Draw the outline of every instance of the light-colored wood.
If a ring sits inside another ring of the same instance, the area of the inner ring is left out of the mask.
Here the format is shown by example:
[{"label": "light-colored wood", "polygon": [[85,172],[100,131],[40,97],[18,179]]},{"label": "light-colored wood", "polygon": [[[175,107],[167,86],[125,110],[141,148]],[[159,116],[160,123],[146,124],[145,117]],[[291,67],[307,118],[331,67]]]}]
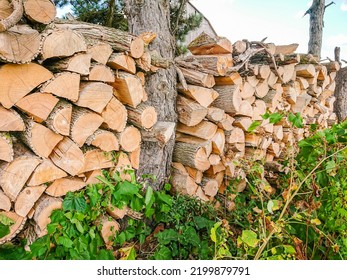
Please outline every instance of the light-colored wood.
[{"label": "light-colored wood", "polygon": [[183,68],[181,67],[180,69],[182,72],[187,83],[204,87],[211,88],[215,85],[215,80],[213,76],[214,75],[204,73],[190,69]]},{"label": "light-colored wood", "polygon": [[107,65],[113,69],[116,69],[125,71],[129,73],[134,74],[136,73],[136,67],[135,62],[133,58],[123,53],[113,53],[109,58],[107,64]]},{"label": "light-colored wood", "polygon": [[27,186],[38,186],[42,184],[56,180],[67,176],[67,173],[66,173],[62,170],[56,166],[54,164],[50,159],[44,159],[36,168],[26,183]]},{"label": "light-colored wood", "polygon": [[31,119],[27,118],[24,119],[26,127],[25,131],[20,133],[20,137],[25,144],[37,155],[44,158],[48,158],[52,151],[55,147],[63,138],[63,136],[55,133],[43,125],[35,122]]},{"label": "light-colored wood", "polygon": [[72,113],[71,123],[70,136],[73,141],[80,147],[82,147],[88,137],[92,135],[100,126],[104,120],[101,116],[89,110],[82,108],[78,107],[74,107]]},{"label": "light-colored wood", "polygon": [[179,193],[189,195],[193,195],[195,194],[198,187],[193,178],[189,176],[189,174],[182,172],[182,171],[175,168],[172,168],[172,170],[171,183],[175,191]]},{"label": "light-colored wood", "polygon": [[131,165],[134,169],[138,169],[140,166],[140,158],[141,148],[139,147],[129,154],[129,158]]},{"label": "light-colored wood", "polygon": [[235,85],[230,85],[228,86],[215,86],[214,88],[218,95],[216,99],[212,104],[212,106],[222,109],[227,113],[230,114],[235,114],[239,109],[240,104],[242,100],[240,93],[239,86]]},{"label": "light-colored wood", "polygon": [[70,175],[74,176],[80,173],[79,171],[83,168],[84,164],[84,157],[83,153],[79,148],[70,138],[65,137],[54,149],[50,156],[50,158],[55,165],[59,167]]},{"label": "light-colored wood", "polygon": [[211,139],[212,145],[212,152],[219,155],[223,155],[224,154],[225,140],[225,134],[223,130],[218,128],[215,134]]},{"label": "light-colored wood", "polygon": [[219,186],[218,182],[214,179],[209,178],[205,177],[202,180],[201,185],[202,183],[202,188],[205,194],[206,195],[210,197],[215,197],[218,192]]},{"label": "light-colored wood", "polygon": [[91,149],[93,150],[89,150],[84,153],[85,163],[83,167],[80,171],[80,173],[83,173],[88,172],[94,170],[105,169],[113,167],[114,165],[112,154],[110,153],[105,152],[99,149]]},{"label": "light-colored wood", "polygon": [[279,54],[288,55],[294,53],[297,49],[299,45],[300,44],[292,43],[294,44],[284,45],[276,45],[276,49],[275,54]]},{"label": "light-colored wood", "polygon": [[247,131],[249,127],[250,127],[252,123],[252,119],[248,117],[237,117],[234,122],[233,125],[242,129],[245,131]]},{"label": "light-colored wood", "polygon": [[316,73],[316,72],[315,68],[313,64],[299,64],[295,66],[296,75],[300,77],[308,78],[312,78],[315,77]]},{"label": "light-colored wood", "polygon": [[27,187],[24,188],[18,196],[15,203],[14,207],[15,213],[22,217],[26,217],[29,212],[33,207],[35,203],[40,197],[42,195],[46,188],[46,186],[42,185],[39,186]]},{"label": "light-colored wood", "polygon": [[135,127],[133,126],[128,126],[121,132],[116,134],[118,139],[119,139],[119,143],[121,147],[121,149],[127,152],[132,152],[138,148],[140,146],[141,142],[141,134],[139,130]]},{"label": "light-colored wood", "polygon": [[25,127],[24,123],[21,117],[15,110],[11,109],[7,109],[0,105],[0,131],[24,131]]},{"label": "light-colored wood", "polygon": [[90,54],[82,53],[78,53],[74,55],[73,56],[56,60],[45,65],[47,68],[53,72],[58,72],[65,71],[74,72],[83,75],[88,75],[90,71],[91,61],[91,56]]},{"label": "light-colored wood", "polygon": [[283,83],[287,83],[296,79],[296,71],[295,64],[288,64],[283,66],[283,72],[282,79]]},{"label": "light-colored wood", "polygon": [[84,180],[86,185],[92,184],[96,184],[100,183],[100,180],[96,177],[103,177],[102,170],[94,170],[87,172],[83,175],[85,175],[85,180]]},{"label": "light-colored wood", "polygon": [[92,145],[106,152],[117,151],[119,150],[119,142],[116,136],[113,132],[105,130],[99,129],[97,129],[92,135],[88,137],[85,143],[88,145]]},{"label": "light-colored wood", "polygon": [[138,108],[127,107],[128,115],[128,121],[134,125],[140,128],[147,130],[151,129],[157,122],[157,113],[154,107],[143,103],[136,107]]},{"label": "light-colored wood", "polygon": [[245,136],[245,145],[248,147],[255,147],[255,148],[259,147],[262,141],[262,137],[261,135],[246,133]]},{"label": "light-colored wood", "polygon": [[101,114],[102,117],[104,121],[102,127],[118,132],[122,132],[125,129],[127,121],[128,115],[126,108],[117,98],[113,97],[112,97],[110,101]]},{"label": "light-colored wood", "polygon": [[225,134],[226,143],[232,144],[233,143],[244,143],[245,141],[245,135],[244,131],[240,128],[239,127],[235,127],[230,131],[226,131]]},{"label": "light-colored wood", "polygon": [[[11,200],[3,193],[1,189],[0,190],[0,210],[9,211],[10,211],[11,207]],[[2,213],[1,211],[0,213]]]},{"label": "light-colored wood", "polygon": [[275,90],[269,90],[269,91],[266,96],[264,96],[262,100],[266,103],[266,105],[270,112],[274,112],[274,111],[277,107],[282,96],[281,93]]},{"label": "light-colored wood", "polygon": [[262,81],[260,81],[255,88],[255,96],[258,98],[262,98],[267,95],[267,94],[269,90],[269,88],[268,81],[266,80]]},{"label": "light-colored wood", "polygon": [[209,197],[206,196],[204,192],[200,186],[199,185],[194,196],[198,199],[204,202],[206,202],[210,201]]},{"label": "light-colored wood", "polygon": [[247,100],[242,100],[240,103],[239,109],[236,111],[235,116],[239,116],[252,117],[253,115],[253,109],[251,103]]},{"label": "light-colored wood", "polygon": [[217,124],[218,127],[226,131],[229,131],[233,129],[233,124],[232,126],[234,119],[234,118],[227,114],[224,114],[224,115],[223,119],[219,122]]},{"label": "light-colored wood", "polygon": [[43,60],[50,58],[55,58],[72,56],[74,54],[80,52],[86,52],[87,48],[85,41],[82,35],[72,30],[60,30],[56,29],[51,31],[45,38],[42,49],[41,53]]},{"label": "light-colored wood", "polygon": [[233,53],[236,54],[240,54],[244,53],[247,49],[247,42],[239,40],[235,42],[234,41],[233,48]]},{"label": "light-colored wood", "polygon": [[199,170],[192,168],[188,166],[185,167],[185,168],[191,178],[192,177],[195,181],[195,183],[200,184],[202,180],[203,176],[203,172]]},{"label": "light-colored wood", "polygon": [[43,93],[37,92],[26,96],[21,99],[15,104],[17,108],[26,113],[35,121],[40,123],[46,120],[56,105],[58,103],[59,99],[48,93]]},{"label": "light-colored wood", "polygon": [[212,138],[216,132],[218,127],[214,124],[211,122],[207,121],[203,121],[198,124],[198,125],[190,127],[187,126],[181,123],[178,123],[176,128],[178,132],[184,133],[193,136],[208,140]]},{"label": "light-colored wood", "polygon": [[10,233],[0,238],[0,245],[12,239],[21,231],[24,226],[27,219],[18,215],[14,212],[10,211],[6,212],[0,212],[0,215],[3,215],[10,219],[14,222],[14,224],[10,226]]},{"label": "light-colored wood", "polygon": [[123,152],[121,152],[118,154],[117,163],[114,169],[113,168],[113,172],[117,172],[120,177],[121,180],[131,182],[132,180],[131,176],[128,171],[133,171],[133,169],[131,163],[127,154]]},{"label": "light-colored wood", "polygon": [[209,155],[208,159],[210,163],[210,165],[218,165],[221,161],[221,157],[219,155],[215,154],[210,154],[212,155]]},{"label": "light-colored wood", "polygon": [[35,205],[35,212],[33,218],[33,219],[36,223],[36,225],[35,230],[39,237],[44,235],[47,234],[47,226],[50,222],[51,221],[50,216],[53,211],[54,210],[63,208],[62,207],[62,199],[53,197],[43,194],[39,199]]},{"label": "light-colored wood", "polygon": [[79,99],[73,103],[78,106],[87,108],[92,110],[98,113],[102,113],[102,112],[107,105],[111,99],[113,95],[113,88],[110,86],[101,82],[83,82],[80,85]]},{"label": "light-colored wood", "polygon": [[185,90],[181,84],[177,85],[177,90],[181,93],[190,98],[196,101],[202,106],[206,108],[218,97],[218,92],[217,92],[213,89],[192,85],[188,85],[186,90]]},{"label": "light-colored wood", "polygon": [[189,51],[193,54],[197,55],[216,54],[228,54],[232,53],[233,47],[230,41],[224,37],[217,37],[213,38],[207,34],[203,32],[200,35],[192,41],[188,46]]},{"label": "light-colored wood", "polygon": [[67,192],[74,192],[80,190],[86,186],[86,182],[79,178],[73,177],[64,177],[66,178],[61,178],[56,180],[51,184],[49,186],[45,191],[45,193],[53,197],[61,197],[67,194]]},{"label": "light-colored wood", "polygon": [[164,146],[171,138],[175,131],[176,123],[172,122],[168,122],[158,121],[153,127],[150,131],[141,130],[142,138],[145,141],[153,142],[157,142],[160,146]]},{"label": "light-colored wood", "polygon": [[13,6],[11,4],[10,0],[0,0],[0,20],[2,20],[8,18],[13,12]]},{"label": "light-colored wood", "polygon": [[128,207],[126,205],[121,208],[119,208],[111,204],[107,207],[106,211],[112,218],[117,219],[123,219],[127,213],[128,209]]},{"label": "light-colored wood", "polygon": [[88,46],[87,51],[88,54],[91,54],[91,59],[96,62],[106,65],[107,62],[113,51],[111,46],[107,43],[101,42],[97,42]]},{"label": "light-colored wood", "polygon": [[115,81],[115,77],[113,72],[112,69],[102,64],[93,63],[89,73],[88,80],[91,81],[98,81],[108,83],[112,83]]},{"label": "light-colored wood", "polygon": [[255,101],[253,105],[253,114],[252,118],[253,120],[257,120],[261,121],[263,120],[262,116],[266,113],[267,106],[265,102],[263,100],[259,100],[259,99]]},{"label": "light-colored wood", "polygon": [[69,136],[70,132],[70,128],[72,113],[72,105],[64,100],[60,100],[54,108],[48,117],[45,123],[48,128],[55,132],[65,136]]},{"label": "light-colored wood", "polygon": [[3,106],[8,109],[39,85],[52,78],[52,74],[46,69],[40,65],[33,63],[29,63],[27,64],[16,65],[14,64],[6,64],[0,67],[0,79],[1,83],[0,92],[0,101]]},{"label": "light-colored wood", "polygon": [[217,123],[215,122],[219,122],[223,120],[225,114],[224,110],[223,110],[219,108],[210,106],[207,113],[206,118],[211,121]]},{"label": "light-colored wood", "polygon": [[13,145],[11,137],[9,133],[4,132],[0,132],[0,160],[8,162],[11,162],[13,159],[14,153],[13,149]]},{"label": "light-colored wood", "polygon": [[[139,58],[135,60],[135,65],[136,63],[135,69],[136,67],[146,72],[151,71],[152,71],[155,66],[152,65],[152,59],[151,54],[149,51],[145,51],[143,55]],[[134,73],[135,70],[134,69],[131,73],[135,74]],[[158,71],[157,70],[153,71],[154,72]]]},{"label": "light-colored wood", "polygon": [[140,79],[136,75],[132,75],[128,73],[119,71],[115,77],[115,82],[110,84],[115,89],[114,94],[117,98],[121,102],[135,108],[141,103],[143,95],[143,87]]},{"label": "light-colored wood", "polygon": [[64,72],[55,75],[53,79],[44,84],[40,89],[41,92],[50,93],[51,93],[59,97],[63,97],[74,102],[78,101],[79,95],[80,75],[76,73]]},{"label": "light-colored wood", "polygon": [[198,103],[190,99],[188,99],[180,95],[178,95],[176,100],[177,102],[177,106],[178,120],[182,123],[188,126],[192,126],[196,125],[202,121],[205,117],[207,115],[208,109],[202,106]]},{"label": "light-colored wood", "polygon": [[207,170],[210,166],[210,163],[207,156],[205,151],[200,145],[196,144],[192,144],[180,142],[178,142],[175,146],[173,154],[173,161],[179,162],[183,164],[184,165],[203,171]]},{"label": "light-colored wood", "polygon": [[207,158],[212,152],[212,142],[209,140],[203,140],[203,139],[192,136],[191,136],[184,134],[179,134],[179,132],[176,136],[176,142],[181,142],[189,144],[194,144],[203,147],[205,151]]},{"label": "light-colored wood", "polygon": [[255,88],[256,87],[252,86],[248,81],[244,83],[240,92],[240,95],[242,99],[247,99],[253,96],[255,92]]},{"label": "light-colored wood", "polygon": [[113,242],[115,241],[113,241],[117,234],[120,230],[120,226],[119,223],[109,216],[108,215],[104,215],[95,222],[100,226],[101,226],[100,234],[102,238],[105,243],[106,248],[108,249],[112,248]]},{"label": "light-colored wood", "polygon": [[232,72],[232,73],[225,76],[216,76],[215,79],[215,83],[217,86],[226,85],[239,85],[239,86],[243,83],[241,75],[237,72]]},{"label": "light-colored wood", "polygon": [[24,10],[26,17],[30,19],[32,21],[44,24],[48,24],[53,21],[56,15],[56,9],[54,3],[50,0],[24,0],[23,3]]},{"label": "light-colored wood", "polygon": [[270,66],[268,65],[261,65],[260,64],[259,69],[257,76],[256,74],[257,78],[264,80],[268,78],[271,72]]}]

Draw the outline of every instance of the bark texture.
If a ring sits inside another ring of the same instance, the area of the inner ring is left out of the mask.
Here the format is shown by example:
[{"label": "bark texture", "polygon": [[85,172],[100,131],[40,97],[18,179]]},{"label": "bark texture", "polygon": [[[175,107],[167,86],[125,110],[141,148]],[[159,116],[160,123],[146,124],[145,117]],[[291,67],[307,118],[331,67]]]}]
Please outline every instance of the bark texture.
[{"label": "bark texture", "polygon": [[[155,0],[126,0],[126,7],[130,32],[137,35],[147,31],[152,31],[157,33],[157,39],[150,44],[149,50],[157,50],[162,57],[172,61],[174,54],[175,46],[173,37],[170,32],[170,9],[169,0],[163,0],[159,1]],[[148,103],[155,108],[158,113],[158,121],[176,122],[175,102],[176,98],[176,73],[174,67],[171,66],[166,69],[160,69],[154,74],[149,76],[146,80],[145,88],[149,98]],[[138,178],[143,174],[151,174],[156,176],[156,180],[152,182],[152,186],[158,189],[169,179],[171,161],[174,143],[174,135],[164,147],[160,147],[157,142],[149,142],[143,139]]]},{"label": "bark texture", "polygon": [[345,120],[347,117],[347,67],[344,67],[337,72],[336,80],[336,86],[334,94],[336,98],[336,100],[334,106],[334,110],[340,122]]}]

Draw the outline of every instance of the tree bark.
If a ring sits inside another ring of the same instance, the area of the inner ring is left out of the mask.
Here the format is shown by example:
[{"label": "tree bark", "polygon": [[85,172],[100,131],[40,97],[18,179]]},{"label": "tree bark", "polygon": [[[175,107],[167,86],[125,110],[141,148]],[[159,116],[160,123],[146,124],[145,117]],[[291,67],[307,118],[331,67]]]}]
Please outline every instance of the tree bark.
[{"label": "tree bark", "polygon": [[336,86],[334,94],[336,98],[336,100],[334,106],[334,110],[340,122],[345,120],[347,117],[347,67],[344,67],[337,72],[336,80]]},{"label": "tree bark", "polygon": [[[170,6],[168,0],[159,1],[155,0],[126,0],[126,12],[128,16],[129,30],[132,34],[138,35],[146,31],[154,31],[157,35],[157,39],[150,44],[149,50],[157,50],[162,57],[171,60],[174,56],[175,45],[173,37],[170,32]],[[177,117],[175,111],[176,89],[176,73],[174,67],[171,66],[166,69],[160,69],[155,73],[147,78],[145,87],[149,97],[148,103],[155,108],[158,113],[158,121],[176,122]],[[151,183],[155,189],[159,189],[169,178],[174,142],[174,135],[164,147],[160,147],[158,143],[143,141],[139,168],[137,174],[139,178],[143,174],[150,174],[155,176],[156,180]]]}]

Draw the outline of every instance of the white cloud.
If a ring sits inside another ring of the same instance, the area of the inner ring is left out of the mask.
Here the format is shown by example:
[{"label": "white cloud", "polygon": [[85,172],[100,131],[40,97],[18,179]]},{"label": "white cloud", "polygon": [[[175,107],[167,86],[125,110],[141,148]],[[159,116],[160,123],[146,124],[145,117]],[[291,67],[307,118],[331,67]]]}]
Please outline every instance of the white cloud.
[{"label": "white cloud", "polygon": [[347,11],[347,0],[344,0],[341,5],[341,7],[340,7],[342,11]]},{"label": "white cloud", "polygon": [[335,35],[327,37],[326,41],[326,45],[333,48],[333,47],[340,46],[347,46],[347,35],[345,34],[338,34],[336,35]]}]

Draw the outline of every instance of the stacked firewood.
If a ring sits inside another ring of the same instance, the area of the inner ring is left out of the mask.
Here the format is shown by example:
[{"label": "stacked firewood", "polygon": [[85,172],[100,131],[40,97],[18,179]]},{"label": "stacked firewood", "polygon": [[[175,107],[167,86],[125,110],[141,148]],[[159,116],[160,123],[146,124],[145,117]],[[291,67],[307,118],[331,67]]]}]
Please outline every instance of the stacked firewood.
[{"label": "stacked firewood", "polygon": [[[201,34],[188,47],[192,55],[175,59],[184,77],[178,87],[177,109],[179,122],[177,126],[176,144],[173,157],[173,184],[177,190],[183,193],[196,196],[205,201],[213,200],[218,192],[223,193],[231,180],[238,191],[242,191],[246,185],[245,173],[240,167],[240,162],[245,159],[252,161],[258,160],[264,162],[266,167],[280,169],[279,162],[289,147],[309,134],[311,124],[316,124],[318,128],[325,128],[336,121],[336,116],[333,112],[335,77],[340,65],[336,62],[321,64],[311,55],[294,53],[298,45],[277,46],[260,42],[238,41],[232,45],[226,38],[212,38],[205,34]],[[288,119],[289,115],[298,117],[298,112],[303,119],[303,128],[298,128],[292,125]],[[283,116],[280,121],[273,123],[265,116],[276,112]],[[264,176],[262,181],[267,182]]]},{"label": "stacked firewood", "polygon": [[[54,20],[56,10],[54,5],[50,0],[32,1],[11,1],[0,0],[0,177],[0,213],[15,221],[9,234],[0,239],[0,244],[13,238],[23,226],[28,218],[34,222],[37,236],[45,235],[50,213],[62,205],[62,197],[70,191],[77,191],[89,184],[99,182],[96,178],[103,169],[120,172],[125,179],[130,176],[121,171],[125,169],[137,169],[139,164],[141,129],[150,135],[157,122],[157,113],[153,106],[146,105],[147,95],[144,89],[145,76],[144,71],[138,72],[143,57],[149,57],[144,46],[156,37],[150,33],[143,34],[143,39],[121,31],[96,25],[67,21]],[[45,25],[42,32],[33,28],[38,23]],[[148,70],[155,71],[155,67],[147,62]],[[110,224],[109,217],[106,217],[105,227]],[[112,227],[116,226],[116,221],[112,221]]]}]

